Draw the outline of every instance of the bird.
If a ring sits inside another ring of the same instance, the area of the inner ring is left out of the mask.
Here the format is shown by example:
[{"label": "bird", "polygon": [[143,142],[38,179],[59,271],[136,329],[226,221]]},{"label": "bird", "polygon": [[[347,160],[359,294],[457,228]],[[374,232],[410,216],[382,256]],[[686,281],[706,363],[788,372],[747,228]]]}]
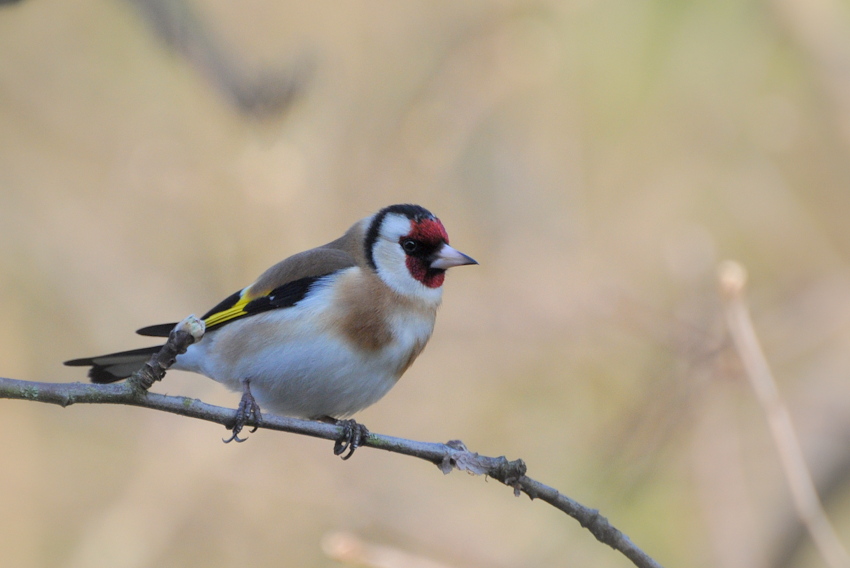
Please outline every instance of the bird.
[{"label": "bird", "polygon": [[[478,264],[474,259],[450,246],[448,234],[440,219],[420,205],[398,204],[385,207],[353,224],[342,236],[324,245],[291,256],[267,269],[251,284],[227,297],[201,317],[206,329],[202,338],[177,357],[172,368],[198,373],[243,394],[226,442],[246,440],[238,436],[247,422],[259,423],[262,411],[300,418],[317,419],[341,425],[344,433],[335,446],[335,453],[347,460],[368,435],[368,429],[348,417],[380,400],[397,382],[423,350],[433,333],[437,309],[441,303],[445,273],[451,267]],[[65,366],[89,366],[88,376],[93,383],[112,383],[129,377],[163,346],[155,346],[66,361]],[[170,323],[143,327],[136,332],[142,336],[167,337],[176,324]]]}]

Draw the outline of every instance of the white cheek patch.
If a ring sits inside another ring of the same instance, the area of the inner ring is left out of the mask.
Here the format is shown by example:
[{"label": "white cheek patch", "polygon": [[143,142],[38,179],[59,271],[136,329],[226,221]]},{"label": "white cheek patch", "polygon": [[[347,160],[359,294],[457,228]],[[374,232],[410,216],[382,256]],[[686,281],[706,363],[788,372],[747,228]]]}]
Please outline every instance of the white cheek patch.
[{"label": "white cheek patch", "polygon": [[398,283],[413,279],[406,266],[406,256],[398,241],[405,235],[409,234],[411,230],[411,222],[405,217],[394,214],[389,214],[384,219],[380,228],[378,238],[373,246],[373,258],[378,272],[385,282],[398,291],[406,293],[398,289]]},{"label": "white cheek patch", "polygon": [[422,285],[412,277],[406,265],[406,256],[398,243],[391,242],[384,240],[380,240],[374,245],[373,254],[377,272],[384,282],[396,291],[405,295],[414,294],[418,292],[416,285]]}]

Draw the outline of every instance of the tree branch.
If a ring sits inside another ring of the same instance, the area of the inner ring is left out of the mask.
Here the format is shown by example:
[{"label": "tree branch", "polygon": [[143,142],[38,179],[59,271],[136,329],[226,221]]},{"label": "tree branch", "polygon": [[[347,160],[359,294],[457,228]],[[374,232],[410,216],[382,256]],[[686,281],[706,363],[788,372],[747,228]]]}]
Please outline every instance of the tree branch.
[{"label": "tree branch", "polygon": [[[15,399],[55,404],[65,407],[74,404],[122,404],[149,408],[216,423],[229,427],[234,423],[236,410],[207,404],[197,399],[148,392],[149,385],[162,378],[175,357],[203,335],[203,323],[191,317],[178,324],[161,351],[153,356],[144,368],[125,382],[109,384],[33,382],[0,377],[0,398]],[[639,568],[661,568],[660,564],[631,542],[630,538],[613,526],[597,510],[589,508],[526,475],[526,464],[520,459],[510,461],[504,457],[487,457],[468,450],[462,442],[455,440],[444,444],[417,441],[371,433],[361,445],[422,459],[434,463],[445,475],[456,469],[493,478],[513,488],[515,496],[525,493],[532,499],[540,499],[574,518],[600,541],[625,555]],[[264,413],[259,421],[250,420],[245,425],[336,441],[343,435],[343,428],[334,424],[274,415]]]}]

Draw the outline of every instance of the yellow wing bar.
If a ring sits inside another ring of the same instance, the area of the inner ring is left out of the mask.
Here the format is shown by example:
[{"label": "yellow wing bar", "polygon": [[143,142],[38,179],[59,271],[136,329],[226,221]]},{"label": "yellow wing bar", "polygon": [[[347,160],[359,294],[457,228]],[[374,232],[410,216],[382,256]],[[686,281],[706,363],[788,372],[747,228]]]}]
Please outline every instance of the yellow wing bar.
[{"label": "yellow wing bar", "polygon": [[209,328],[226,322],[244,315],[247,313],[244,309],[247,304],[253,299],[247,292],[248,288],[242,290],[239,299],[229,307],[220,311],[208,315],[204,320],[205,325]]}]

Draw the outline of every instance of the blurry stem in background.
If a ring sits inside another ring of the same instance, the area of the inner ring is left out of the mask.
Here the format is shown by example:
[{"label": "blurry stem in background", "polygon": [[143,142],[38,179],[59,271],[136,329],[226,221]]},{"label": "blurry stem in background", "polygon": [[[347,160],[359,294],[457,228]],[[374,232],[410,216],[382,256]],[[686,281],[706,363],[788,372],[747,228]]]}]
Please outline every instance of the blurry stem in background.
[{"label": "blurry stem in background", "polygon": [[[206,404],[196,399],[152,393],[147,390],[156,381],[160,380],[177,355],[203,336],[203,323],[192,316],[177,324],[160,352],[154,355],[144,368],[122,383],[106,384],[37,382],[0,378],[0,397],[56,404],[64,407],[76,403],[124,404],[154,409],[231,426],[234,422],[236,410]],[[561,494],[555,489],[526,476],[526,466],[522,459],[510,461],[503,457],[488,457],[469,451],[458,439],[445,444],[421,442],[370,433],[362,445],[424,459],[436,465],[445,475],[455,469],[493,478],[513,488],[515,495],[526,494],[532,499],[541,499],[575,519],[601,542],[610,546],[627,557],[639,568],[661,568],[660,564],[631,542],[629,537],[613,526],[596,510],[585,506]],[[245,425],[300,434],[336,441],[342,437],[343,427],[323,422],[264,414],[259,420],[249,419]]]},{"label": "blurry stem in background", "polygon": [[794,506],[801,520],[806,527],[822,557],[831,568],[850,568],[850,557],[837,536],[827,517],[819,498],[788,411],[779,393],[774,379],[755,332],[744,297],[746,271],[741,265],[733,261],[726,261],[719,266],[719,276],[728,328],[751,385],[766,416],[791,492]]},{"label": "blurry stem in background", "polygon": [[326,535],[322,540],[321,546],[326,555],[330,558],[345,565],[366,568],[448,568],[448,565],[389,546],[379,545],[367,542],[348,532],[337,532]]},{"label": "blurry stem in background", "polygon": [[302,56],[299,61],[284,67],[252,72],[230,48],[194,10],[194,4],[185,0],[128,0],[147,23],[158,39],[188,60],[209,82],[220,93],[243,115],[260,119],[273,117],[286,111],[305,88],[312,72],[312,57]]}]

